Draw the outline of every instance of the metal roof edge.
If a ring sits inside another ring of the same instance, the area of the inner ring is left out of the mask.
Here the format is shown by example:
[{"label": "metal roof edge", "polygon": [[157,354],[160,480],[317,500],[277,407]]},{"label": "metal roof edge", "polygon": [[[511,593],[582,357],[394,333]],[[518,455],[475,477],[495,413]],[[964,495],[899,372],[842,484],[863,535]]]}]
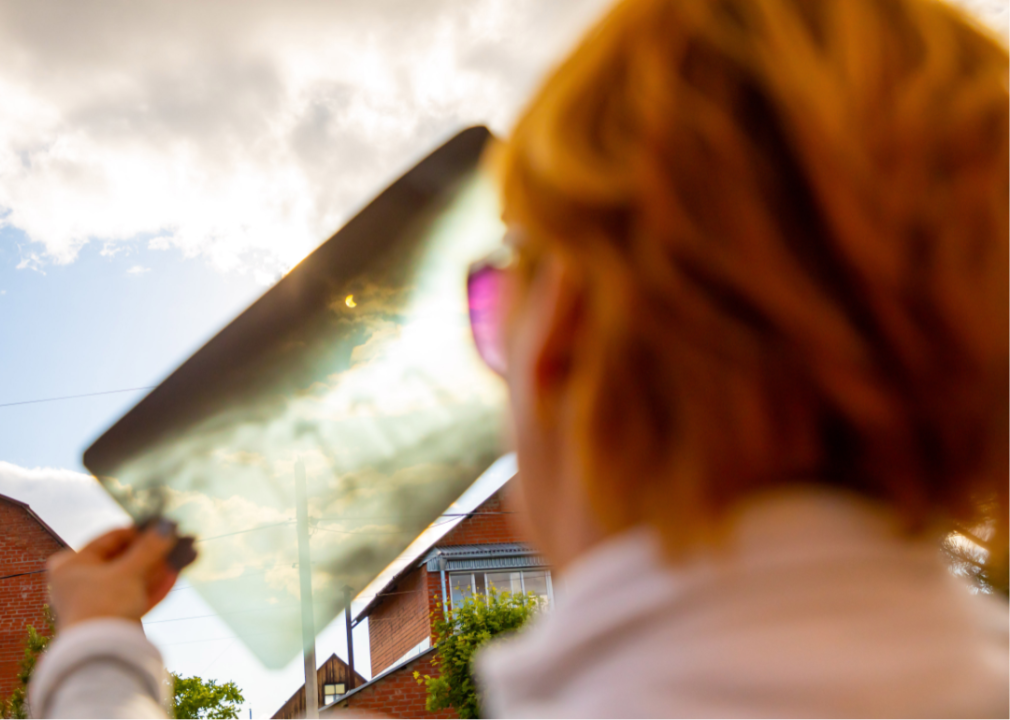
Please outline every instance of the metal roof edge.
[{"label": "metal roof edge", "polygon": [[[429,572],[438,571],[437,560],[443,557],[450,563],[457,561],[472,560],[488,560],[515,557],[540,557],[541,553],[529,547],[522,549],[514,549],[498,553],[480,552],[479,551],[454,554],[443,554],[439,551],[446,548],[435,547],[424,558],[421,564],[426,564]],[[544,565],[549,564],[544,561]]]},{"label": "metal roof edge", "polygon": [[[468,559],[492,556],[496,554],[500,556],[513,556],[536,555],[541,553],[527,543],[515,542],[508,543],[493,543],[462,545],[434,545],[422,556],[421,564],[427,563],[432,559],[442,555],[456,559]],[[455,548],[473,548],[474,550],[467,551],[451,552]]]}]

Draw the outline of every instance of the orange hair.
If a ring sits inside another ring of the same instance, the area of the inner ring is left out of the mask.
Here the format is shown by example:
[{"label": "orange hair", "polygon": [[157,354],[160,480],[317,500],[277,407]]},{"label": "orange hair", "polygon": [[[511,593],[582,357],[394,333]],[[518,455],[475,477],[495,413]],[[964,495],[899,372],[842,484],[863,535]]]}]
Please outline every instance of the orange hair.
[{"label": "orange hair", "polygon": [[585,278],[586,307],[573,382],[580,409],[571,420],[594,510],[610,530],[648,521],[662,529],[670,547],[682,547],[744,495],[806,478],[854,490],[889,503],[915,528],[940,520],[976,524],[980,507],[994,508],[1005,538],[1008,476],[1008,55],[1000,43],[950,6],[927,0],[629,0],[618,4],[547,81],[496,158],[507,219],[528,233],[531,252],[549,247],[568,256]]}]

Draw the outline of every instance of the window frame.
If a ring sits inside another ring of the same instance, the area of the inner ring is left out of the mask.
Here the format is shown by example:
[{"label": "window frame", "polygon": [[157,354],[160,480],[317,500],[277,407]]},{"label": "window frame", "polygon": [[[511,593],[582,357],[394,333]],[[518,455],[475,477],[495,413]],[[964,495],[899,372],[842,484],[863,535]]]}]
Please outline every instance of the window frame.
[{"label": "window frame", "polygon": [[[346,683],[323,683],[323,695],[324,705],[329,705],[347,692],[347,687]],[[332,687],[335,692],[331,693],[327,691],[327,687]]]},{"label": "window frame", "polygon": [[[476,577],[479,572],[483,578],[483,590],[480,594],[487,598],[488,588],[487,574],[503,572],[520,572],[520,586],[522,594],[526,592],[526,572],[544,572],[546,581],[548,606],[552,608],[555,602],[551,568],[545,566],[535,567],[508,569],[510,568],[496,568],[476,569],[468,571],[447,571],[448,599],[450,606],[454,601],[454,587],[453,580],[469,575],[469,589],[470,595],[478,595]],[[468,595],[464,595],[461,599],[465,599]]]}]

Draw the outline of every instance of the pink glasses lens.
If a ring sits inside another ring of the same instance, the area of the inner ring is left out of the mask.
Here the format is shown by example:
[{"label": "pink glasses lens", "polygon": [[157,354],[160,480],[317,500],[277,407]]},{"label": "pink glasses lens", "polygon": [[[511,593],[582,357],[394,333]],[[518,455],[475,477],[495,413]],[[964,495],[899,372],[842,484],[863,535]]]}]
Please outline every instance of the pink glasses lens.
[{"label": "pink glasses lens", "polygon": [[470,322],[475,342],[479,353],[487,365],[498,374],[504,375],[506,366],[502,336],[501,299],[504,281],[504,271],[492,266],[486,266],[472,272],[468,279],[468,294]]}]

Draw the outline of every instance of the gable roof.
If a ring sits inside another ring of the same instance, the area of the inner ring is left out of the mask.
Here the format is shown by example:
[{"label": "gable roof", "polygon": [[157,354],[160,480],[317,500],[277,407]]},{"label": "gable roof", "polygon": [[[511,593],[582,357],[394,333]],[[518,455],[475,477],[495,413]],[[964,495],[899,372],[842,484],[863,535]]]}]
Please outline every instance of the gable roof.
[{"label": "gable roof", "polygon": [[[483,480],[499,477],[489,492],[479,494],[480,498],[471,510],[458,513],[452,513],[454,522],[438,533],[427,547],[420,544],[421,550],[414,549],[416,542],[440,523],[435,523],[419,535],[411,545],[385,570],[372,580],[366,588],[371,596],[363,609],[353,615],[354,627],[370,614],[372,610],[384,600],[384,595],[423,563],[429,553],[463,524],[477,515],[481,515],[488,503],[500,493],[516,476],[514,453],[509,453],[496,461],[450,508],[457,507],[457,503],[462,503],[467,496],[483,487]],[[376,592],[370,590],[384,574],[394,566],[401,566]]]},{"label": "gable roof", "polygon": [[418,653],[400,661],[387,668],[367,682],[356,686],[343,695],[334,700],[331,704],[320,707],[320,711],[334,707],[347,700],[352,696],[380,682],[387,677],[408,665],[427,655],[435,651],[437,647],[433,646]]},{"label": "gable roof", "polygon": [[[443,535],[435,540],[426,548],[412,557],[399,572],[394,575],[371,599],[362,610],[354,615],[353,622],[355,626],[370,614],[373,609],[385,599],[385,594],[406,576],[429,561],[431,555],[441,549],[444,556],[451,547],[455,553],[458,548],[463,554],[475,552],[474,548],[490,548],[492,545],[454,545],[444,546],[438,544],[463,523],[482,513],[487,504],[501,492],[503,484],[478,503],[472,510],[464,514],[461,521]],[[519,549],[520,543],[505,543],[494,545],[516,545],[518,553],[530,550],[524,545]],[[436,560],[435,572],[438,569]],[[510,477],[506,484],[512,480]]]},{"label": "gable roof", "polygon": [[34,512],[28,504],[6,495],[0,493],[0,501],[5,501],[9,503],[25,510],[29,516],[33,519],[64,548],[70,547],[68,543],[61,538],[38,514]]},{"label": "gable roof", "polygon": [[[292,704],[298,705],[299,696],[302,701],[300,710],[304,711],[304,701],[305,681],[299,687],[278,709],[271,717],[275,718],[279,716]],[[342,666],[346,672],[350,670],[348,664],[334,652],[317,668],[317,682],[319,682],[319,673],[324,673],[328,665],[332,664]],[[359,672],[354,671],[354,680],[355,689],[369,683]],[[318,688],[322,689],[323,683],[320,683]],[[325,690],[319,694],[325,695]]]}]

